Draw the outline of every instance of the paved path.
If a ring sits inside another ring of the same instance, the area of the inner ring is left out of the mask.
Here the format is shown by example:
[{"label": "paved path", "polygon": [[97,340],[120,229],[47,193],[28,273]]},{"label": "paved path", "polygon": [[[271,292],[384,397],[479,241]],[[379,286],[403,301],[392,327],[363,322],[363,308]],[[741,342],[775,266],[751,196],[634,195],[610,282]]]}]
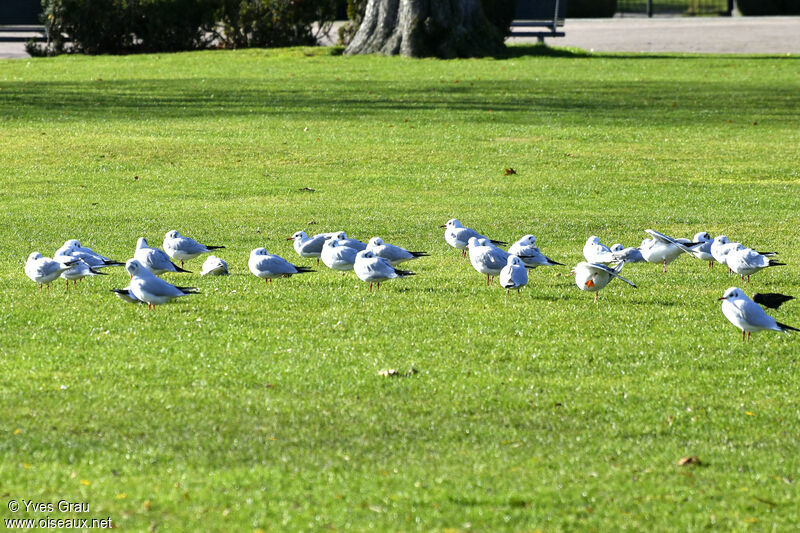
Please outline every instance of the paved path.
[{"label": "paved path", "polygon": [[[783,54],[800,54],[800,17],[657,17],[649,19],[645,17],[619,17],[607,19],[567,19],[564,29],[567,37],[546,39],[547,44],[554,46],[570,46],[592,51],[734,53]],[[0,43],[0,58],[27,58],[24,43]],[[534,38],[511,38],[508,43],[535,42]]]}]

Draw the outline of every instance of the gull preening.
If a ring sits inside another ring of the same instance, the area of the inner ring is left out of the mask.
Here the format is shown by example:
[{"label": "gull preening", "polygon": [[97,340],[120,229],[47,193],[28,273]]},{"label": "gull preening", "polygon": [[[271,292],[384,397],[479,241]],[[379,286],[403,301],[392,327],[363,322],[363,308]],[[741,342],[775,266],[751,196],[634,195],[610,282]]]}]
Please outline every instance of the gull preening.
[{"label": "gull preening", "polygon": [[377,283],[377,290],[379,290],[381,282],[392,279],[414,275],[411,271],[396,269],[386,258],[378,257],[370,250],[364,250],[357,253],[353,268],[355,273],[358,278],[365,282],[370,282],[369,291],[372,292],[373,283]]},{"label": "gull preening", "polygon": [[509,254],[520,257],[525,266],[531,268],[535,268],[541,266],[552,266],[557,265],[564,266],[563,264],[555,261],[544,255],[536,245],[537,240],[535,236],[529,234],[522,237],[511,245],[508,250]]},{"label": "gull preening", "polygon": [[90,267],[95,268],[99,268],[111,266],[122,266],[124,263],[110,259],[95,252],[89,248],[81,246],[81,243],[76,239],[72,239],[66,241],[55,253],[53,258],[58,261],[60,258],[75,259],[79,259],[83,261]]},{"label": "gull preening", "polygon": [[[487,238],[472,229],[464,227],[458,219],[450,219],[440,228],[446,228],[444,234],[444,239],[449,245],[462,251],[462,257],[465,257],[467,253],[467,248],[470,238]],[[488,239],[492,244],[501,245],[508,244],[502,241]]]},{"label": "gull preening", "polygon": [[666,266],[677,258],[683,253],[687,253],[691,255],[693,251],[689,247],[692,243],[687,239],[675,239],[651,229],[648,229],[644,231],[649,234],[653,238],[644,240],[640,248],[642,255],[646,262],[663,264],[663,272],[666,272]]},{"label": "gull preening", "polygon": [[336,232],[328,233],[328,239],[337,241],[340,246],[344,246],[352,248],[357,251],[361,251],[367,249],[367,244],[363,242],[356,239],[348,238],[345,232],[339,231],[341,232]]},{"label": "gull preening", "polygon": [[174,260],[180,260],[182,268],[184,265],[184,261],[193,259],[198,256],[216,249],[222,249],[226,247],[222,246],[214,246],[202,244],[188,237],[182,236],[175,230],[166,232],[162,246],[165,252]]},{"label": "gull preening", "polygon": [[146,239],[142,237],[137,240],[136,250],[133,258],[138,261],[154,274],[159,275],[168,272],[176,272],[191,273],[191,271],[186,270],[172,262],[169,256],[162,250],[155,248],[149,247]]},{"label": "gull preening", "polygon": [[318,234],[310,237],[303,231],[298,231],[286,240],[292,240],[294,249],[299,256],[304,257],[309,257],[316,258],[318,265],[323,246],[328,238],[328,234]]},{"label": "gull preening", "polygon": [[605,287],[613,278],[617,278],[636,288],[635,284],[619,275],[624,263],[620,263],[613,268],[601,263],[593,263],[581,262],[576,265],[572,272],[575,276],[575,283],[581,290],[595,293],[594,301],[598,300],[598,291]]},{"label": "gull preening", "polygon": [[691,254],[695,257],[701,260],[708,261],[709,265],[709,269],[713,267],[715,260],[711,252],[711,248],[714,242],[709,233],[705,232],[699,232],[694,235],[692,242],[699,244],[691,247]]},{"label": "gull preening", "polygon": [[228,266],[224,260],[214,255],[209,255],[202,266],[201,273],[202,276],[212,275],[216,276],[225,275],[229,275]]},{"label": "gull preening", "polygon": [[294,265],[282,257],[268,253],[264,247],[252,250],[250,256],[248,264],[251,273],[260,278],[264,279],[266,284],[275,278],[290,277],[293,275],[313,272],[315,271],[307,267]]},{"label": "gull preening", "polygon": [[84,277],[102,275],[108,275],[105,273],[100,271],[98,267],[92,267],[82,259],[72,260],[65,256],[61,256],[54,259],[66,266],[71,264],[72,267],[62,272],[60,276],[61,278],[66,280],[66,289],[68,292],[69,286],[69,281],[72,280],[74,286],[76,285],[78,280],[82,280]]},{"label": "gull preening", "polygon": [[197,293],[197,288],[179,287],[175,286],[159,278],[149,270],[136,259],[129,259],[126,264],[125,267],[131,277],[130,285],[128,290],[139,300],[148,304],[148,309],[152,309],[153,306],[164,304],[176,298]]},{"label": "gull preening", "polygon": [[380,237],[372,237],[369,241],[366,249],[372,251],[376,257],[381,257],[388,260],[391,265],[395,266],[403,262],[430,255],[425,252],[409,251],[397,246],[390,244],[386,244]]},{"label": "gull preening", "polygon": [[24,270],[26,275],[35,282],[40,284],[40,291],[45,283],[47,286],[49,292],[49,283],[60,277],[63,272],[72,269],[74,265],[78,263],[79,259],[66,259],[63,263],[47,257],[43,257],[39,252],[32,252],[29,256],[25,264]]},{"label": "gull preening", "polygon": [[777,321],[766,313],[758,304],[746,296],[740,288],[730,287],[718,301],[722,301],[721,308],[723,314],[731,323],[742,331],[742,340],[745,341],[745,335],[748,342],[752,332],[764,330],[771,330],[783,332],[800,330]]},{"label": "gull preening", "polygon": [[323,247],[320,258],[325,265],[334,270],[341,271],[343,276],[346,271],[353,270],[353,266],[355,262],[358,251],[356,249],[340,244],[338,240],[334,239],[329,239]]},{"label": "gull preening", "polygon": [[625,247],[621,244],[618,243],[611,246],[610,249],[614,263],[615,262],[634,263],[645,262],[645,260],[640,249],[635,247]]},{"label": "gull preening", "polygon": [[507,297],[510,290],[515,289],[520,295],[520,289],[528,284],[528,276],[527,269],[521,258],[514,255],[509,255],[506,266],[500,271],[499,278],[500,285],[507,290]]}]

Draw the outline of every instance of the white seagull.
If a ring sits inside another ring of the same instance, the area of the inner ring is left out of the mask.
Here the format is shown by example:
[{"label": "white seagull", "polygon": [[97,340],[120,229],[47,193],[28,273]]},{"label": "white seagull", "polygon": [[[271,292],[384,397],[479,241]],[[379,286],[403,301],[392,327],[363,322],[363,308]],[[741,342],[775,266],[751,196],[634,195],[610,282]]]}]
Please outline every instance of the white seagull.
[{"label": "white seagull", "polygon": [[470,237],[468,242],[469,258],[474,269],[480,273],[487,275],[487,280],[486,284],[490,285],[494,277],[499,275],[501,271],[506,265],[511,254],[495,246],[481,242],[484,238]]},{"label": "white seagull", "polygon": [[705,232],[698,232],[693,237],[692,242],[700,244],[691,247],[691,252],[694,257],[709,262],[709,268],[713,267],[715,261],[713,256],[711,253],[711,248],[714,242],[709,233]]},{"label": "white seagull", "polygon": [[191,271],[186,270],[178,266],[171,261],[169,256],[162,250],[155,248],[149,247],[145,239],[142,237],[137,240],[136,250],[133,258],[137,260],[153,273],[159,275],[168,272],[176,272],[191,273]]},{"label": "white seagull", "polygon": [[117,297],[128,303],[146,303],[135,297],[131,291],[131,287],[130,285],[122,289],[114,288],[110,289]]},{"label": "white seagull", "polygon": [[393,267],[403,262],[430,255],[425,252],[421,252],[409,251],[397,246],[390,244],[386,244],[380,237],[372,237],[369,241],[366,249],[372,251],[376,257],[381,257],[388,260]]},{"label": "white seagull", "polygon": [[329,239],[323,247],[320,258],[325,265],[334,270],[341,271],[343,276],[346,271],[353,270],[353,266],[358,252],[357,250],[348,246],[341,245],[337,239]]},{"label": "white seagull", "polygon": [[610,247],[614,261],[619,262],[632,263],[645,262],[644,258],[640,249],[633,247],[625,247],[621,244],[617,243]]},{"label": "white seagull", "polygon": [[500,271],[499,278],[499,282],[502,287],[507,289],[507,297],[511,289],[515,289],[520,295],[520,289],[528,283],[528,275],[527,270],[522,260],[518,257],[514,255],[509,255],[506,266]]},{"label": "white seagull", "polygon": [[201,274],[202,276],[211,275],[228,275],[229,273],[227,263],[222,259],[214,255],[209,255],[202,266]]},{"label": "white seagull", "polygon": [[286,240],[293,240],[293,246],[297,254],[303,257],[312,257],[317,259],[317,264],[319,264],[319,259],[324,245],[328,237],[328,234],[318,234],[310,237],[303,231],[298,231]]},{"label": "white seagull", "polygon": [[525,266],[531,268],[542,266],[564,265],[553,260],[542,254],[538,247],[535,246],[537,240],[535,236],[529,234],[524,236],[512,244],[508,250],[509,254],[520,257]]},{"label": "white seagull", "polygon": [[[462,251],[462,257],[466,257],[469,238],[487,238],[472,229],[464,227],[458,219],[450,219],[443,225],[439,227],[446,228],[444,234],[444,239],[449,245]],[[507,242],[489,239],[492,244],[501,245],[507,244]]]},{"label": "white seagull", "polygon": [[734,250],[728,253],[725,257],[726,263],[733,272],[740,275],[743,281],[747,277],[747,282],[749,282],[750,275],[769,267],[782,266],[786,264],[774,260],[750,248],[741,248],[743,249]]},{"label": "white seagull", "polygon": [[184,261],[192,259],[200,255],[216,249],[222,249],[226,247],[222,246],[212,246],[202,244],[190,238],[182,236],[175,230],[171,230],[166,233],[163,243],[163,250],[174,260],[180,260],[183,268]]},{"label": "white seagull", "polygon": [[336,232],[328,233],[328,240],[336,240],[340,246],[346,246],[354,249],[357,251],[361,251],[367,249],[367,244],[363,242],[356,239],[348,238],[345,232],[339,231],[341,232]]},{"label": "white seagull", "polygon": [[67,260],[63,263],[50,258],[44,257],[38,252],[32,252],[29,256],[25,264],[24,270],[26,275],[35,282],[40,284],[40,290],[42,289],[42,285],[46,283],[49,292],[49,284],[60,276],[64,272],[71,269],[79,260],[77,259]]},{"label": "white seagull", "polygon": [[53,258],[60,261],[60,258],[71,259],[79,259],[83,261],[89,266],[93,268],[100,268],[110,266],[122,266],[124,263],[110,259],[95,252],[89,248],[83,247],[78,240],[72,239],[66,241],[55,253]]},{"label": "white seagull", "polygon": [[61,273],[60,277],[66,280],[66,289],[68,292],[69,282],[71,279],[76,286],[78,280],[82,280],[83,278],[88,276],[107,275],[99,270],[99,267],[91,267],[88,263],[81,259],[77,259],[76,263],[72,262],[76,260],[63,256],[55,258],[55,260],[65,265],[73,264],[72,268],[68,269]]},{"label": "white seagull", "polygon": [[603,288],[615,277],[636,288],[635,284],[619,275],[624,263],[620,263],[613,268],[604,264],[581,262],[576,265],[572,272],[575,276],[575,280],[576,284],[581,290],[595,293],[595,302],[597,301],[598,295],[598,291]]},{"label": "white seagull", "polygon": [[260,278],[264,279],[265,283],[270,282],[274,278],[290,277],[295,274],[316,272],[308,267],[293,265],[280,256],[269,254],[264,247],[252,250],[250,256],[248,264],[251,273]]},{"label": "white seagull", "polygon": [[588,263],[609,263],[614,260],[612,252],[608,246],[601,244],[600,239],[596,236],[590,236],[587,240],[583,248],[583,253],[584,257]]},{"label": "white seagull", "polygon": [[380,290],[380,283],[389,279],[414,275],[411,271],[397,269],[390,264],[389,260],[382,257],[377,257],[372,250],[364,250],[357,253],[353,268],[357,277],[363,281],[370,283],[369,290],[371,293],[373,283],[377,283],[377,290]]},{"label": "white seagull", "polygon": [[125,266],[131,277],[130,287],[129,290],[137,299],[148,304],[148,309],[152,309],[153,306],[166,303],[175,298],[197,293],[197,288],[185,288],[177,287],[159,278],[149,270],[136,259],[129,259]]},{"label": "white seagull", "polygon": [[745,341],[745,333],[747,342],[752,332],[764,330],[771,330],[783,332],[790,331],[800,331],[796,328],[778,322],[770,316],[756,303],[746,296],[740,288],[730,287],[718,301],[722,301],[721,308],[723,314],[732,324],[742,330],[742,340]]},{"label": "white seagull", "polygon": [[645,260],[650,263],[659,263],[663,264],[663,272],[666,272],[666,265],[672,262],[683,253],[687,253],[691,255],[693,251],[689,247],[692,243],[686,239],[675,239],[650,229],[645,230],[653,239],[647,239],[642,242],[640,249]]}]

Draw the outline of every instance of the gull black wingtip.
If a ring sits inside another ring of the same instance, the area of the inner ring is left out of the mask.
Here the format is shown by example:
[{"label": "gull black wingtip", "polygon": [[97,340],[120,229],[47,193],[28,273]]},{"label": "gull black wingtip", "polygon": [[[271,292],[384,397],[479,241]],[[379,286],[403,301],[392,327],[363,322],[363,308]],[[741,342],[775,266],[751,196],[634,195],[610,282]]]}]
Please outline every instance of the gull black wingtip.
[{"label": "gull black wingtip", "polygon": [[504,246],[508,244],[506,241],[494,240],[490,239],[490,242],[493,244],[497,245]]},{"label": "gull black wingtip", "polygon": [[176,272],[187,273],[192,273],[192,271],[186,270],[181,267],[180,267],[174,263],[170,263],[175,267],[176,271],[175,269]]},{"label": "gull black wingtip", "polygon": [[206,245],[206,248],[210,250],[223,249],[226,247],[224,246],[218,246]]},{"label": "gull black wingtip", "polygon": [[553,260],[549,258],[547,258],[548,264],[551,265],[565,266],[565,265],[559,262]]},{"label": "gull black wingtip", "polygon": [[418,252],[412,251],[410,252],[409,252],[412,256],[416,258],[419,257],[426,257],[430,255],[426,252]]},{"label": "gull black wingtip", "polygon": [[416,275],[414,272],[406,270],[394,269],[394,271],[398,276],[403,277],[414,275]]},{"label": "gull black wingtip", "polygon": [[96,275],[108,275],[108,274],[97,269],[93,268],[90,267],[89,269],[91,273],[92,273]]},{"label": "gull black wingtip", "polygon": [[308,273],[315,272],[317,271],[309,267],[293,265],[299,271],[296,273]]},{"label": "gull black wingtip", "polygon": [[776,321],[776,325],[784,332],[789,331],[800,331],[800,329],[781,323]]}]

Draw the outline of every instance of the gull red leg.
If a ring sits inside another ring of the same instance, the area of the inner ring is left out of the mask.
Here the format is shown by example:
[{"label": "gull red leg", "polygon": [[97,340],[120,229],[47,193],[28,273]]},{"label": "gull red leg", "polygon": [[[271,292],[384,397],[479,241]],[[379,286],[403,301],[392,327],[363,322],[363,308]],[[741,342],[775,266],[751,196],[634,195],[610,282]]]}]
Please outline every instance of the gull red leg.
[{"label": "gull red leg", "polygon": [[372,292],[372,288],[373,284],[374,283],[370,282],[369,289],[370,294]]},{"label": "gull red leg", "polygon": [[666,273],[666,260],[664,260],[663,264],[663,268],[662,272],[665,273]]},{"label": "gull red leg", "polygon": [[594,299],[595,303],[597,303],[599,294],[599,292],[595,292],[595,296]]},{"label": "gull red leg", "polygon": [[377,285],[376,292],[380,290],[380,282],[377,282]]},{"label": "gull red leg", "polygon": [[68,292],[69,286],[69,280],[66,280],[66,287],[65,292]]},{"label": "gull red leg", "polygon": [[747,334],[747,342],[749,343],[751,332],[748,331]]},{"label": "gull red leg", "polygon": [[743,329],[742,332],[742,342],[745,342],[746,333]]}]

